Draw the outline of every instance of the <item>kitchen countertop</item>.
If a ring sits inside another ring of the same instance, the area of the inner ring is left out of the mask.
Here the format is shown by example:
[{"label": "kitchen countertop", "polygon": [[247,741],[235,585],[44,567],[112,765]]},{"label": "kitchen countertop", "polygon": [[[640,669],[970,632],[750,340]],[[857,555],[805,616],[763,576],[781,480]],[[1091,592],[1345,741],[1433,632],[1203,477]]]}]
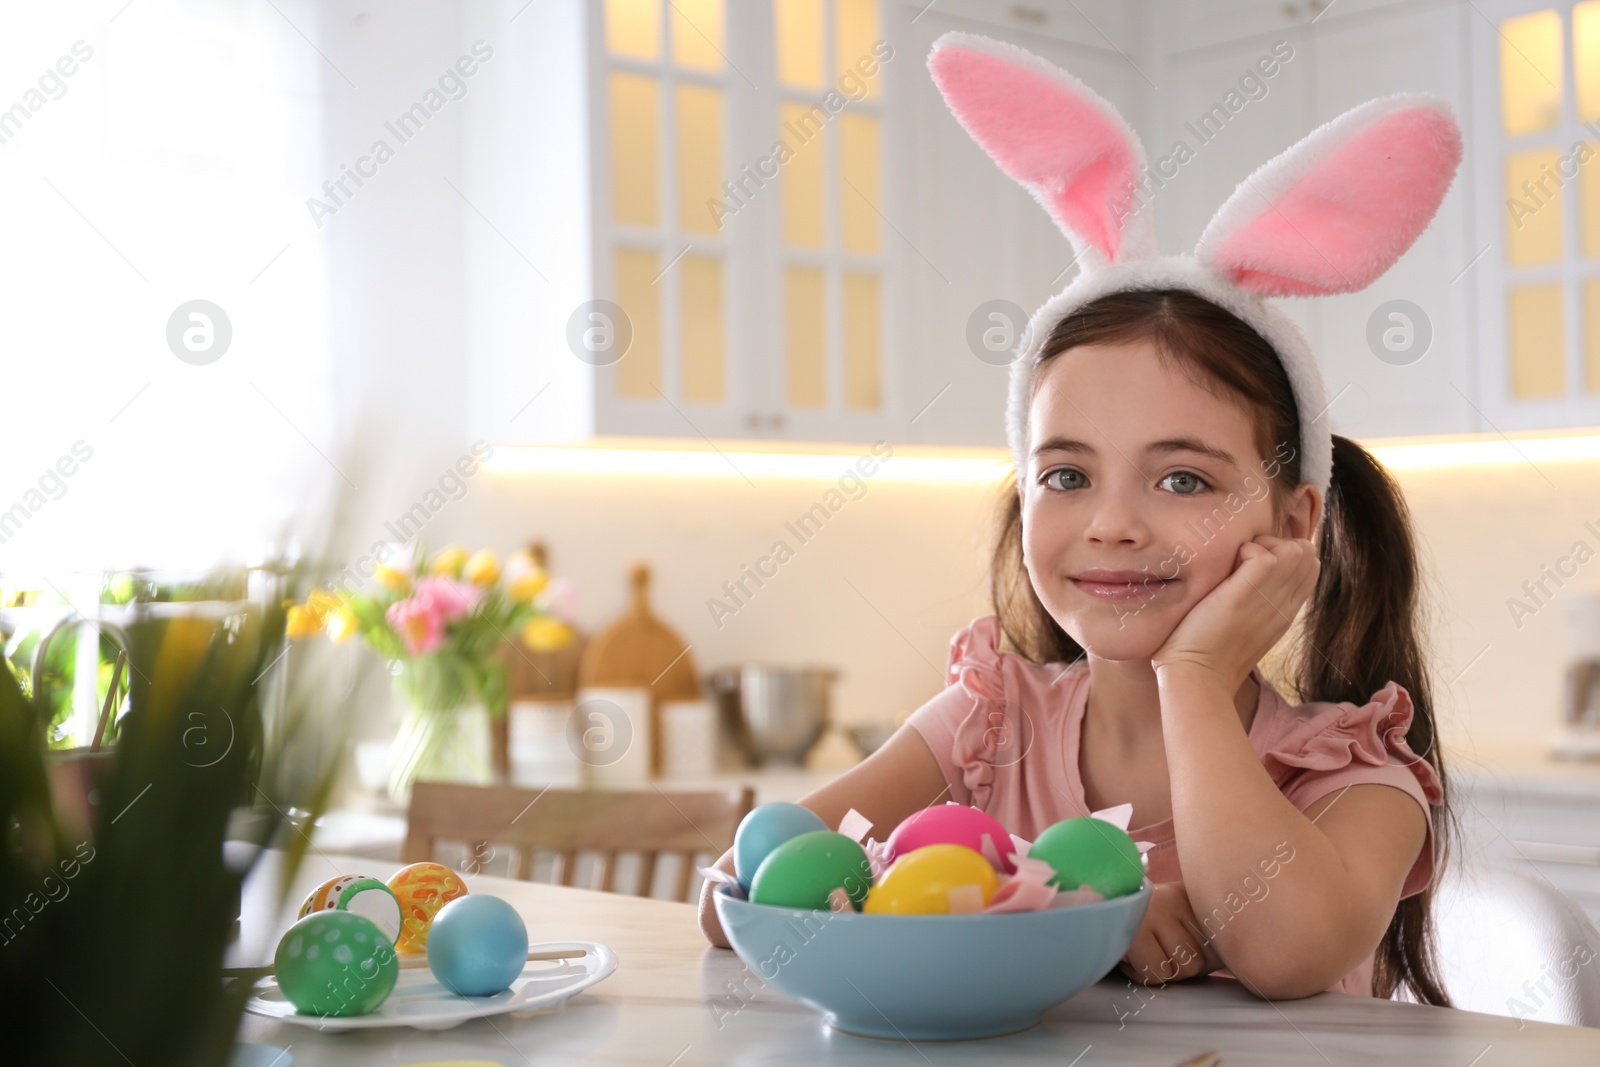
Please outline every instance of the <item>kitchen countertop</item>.
[{"label": "kitchen countertop", "polygon": [[[1277,1002],[1258,1000],[1232,980],[1205,977],[1135,994],[1126,979],[1110,976],[1049,1012],[1040,1024],[1020,1034],[976,1042],[888,1041],[835,1033],[814,1011],[766,987],[730,952],[705,945],[691,905],[481,876],[466,876],[473,893],[491,893],[510,901],[525,919],[532,942],[591,940],[610,946],[620,961],[613,975],[559,1007],[539,1014],[478,1019],[443,1032],[390,1029],[332,1034],[246,1015],[238,1038],[290,1048],[296,1067],[395,1065],[460,1060],[502,1064],[626,1063],[648,1067],[689,1067],[700,1064],[806,1064],[841,1061],[937,1067],[967,1063],[1132,1064],[1172,1067],[1207,1049],[1220,1049],[1222,1066],[1397,1063],[1454,1067],[1536,1064],[1549,1067],[1600,1063],[1600,1031],[1335,993]],[[275,890],[282,854],[270,853],[245,884],[240,958],[262,959],[293,918],[293,902],[326,877],[362,868],[361,858],[310,852],[287,894],[288,910],[277,908]],[[730,1012],[725,1003],[734,982],[747,982],[739,1011]]]}]

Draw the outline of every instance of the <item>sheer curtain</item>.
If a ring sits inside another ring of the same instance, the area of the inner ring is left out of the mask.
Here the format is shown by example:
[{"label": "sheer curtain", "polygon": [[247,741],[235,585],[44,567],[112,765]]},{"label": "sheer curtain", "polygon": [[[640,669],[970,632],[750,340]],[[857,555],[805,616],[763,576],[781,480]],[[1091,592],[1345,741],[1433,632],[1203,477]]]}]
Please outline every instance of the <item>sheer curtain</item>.
[{"label": "sheer curtain", "polygon": [[0,212],[0,571],[10,582],[26,574],[137,565],[194,567],[219,559],[251,559],[312,486],[338,482],[330,364],[327,247],[305,206],[325,179],[320,116],[329,70],[315,45],[316,7],[308,0],[113,0],[104,4],[4,3],[0,13]]}]

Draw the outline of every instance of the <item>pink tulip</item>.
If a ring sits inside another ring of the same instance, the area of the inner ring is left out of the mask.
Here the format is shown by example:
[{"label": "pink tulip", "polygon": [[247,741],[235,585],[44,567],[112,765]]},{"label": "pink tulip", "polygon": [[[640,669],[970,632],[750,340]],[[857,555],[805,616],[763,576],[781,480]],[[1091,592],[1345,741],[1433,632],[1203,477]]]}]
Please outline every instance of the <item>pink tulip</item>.
[{"label": "pink tulip", "polygon": [[427,605],[429,609],[438,613],[442,622],[449,623],[465,617],[476,607],[483,594],[480,588],[470,583],[443,576],[431,576],[418,581],[412,599]]},{"label": "pink tulip", "polygon": [[434,651],[446,641],[446,625],[470,614],[481,597],[481,589],[449,577],[431,576],[419,580],[411,597],[394,603],[387,609],[386,619],[401,637],[409,655],[419,655]]},{"label": "pink tulip", "polygon": [[445,639],[444,626],[438,612],[412,598],[394,603],[386,610],[386,618],[390,625],[401,637],[409,655],[419,655],[432,651],[442,645]]},{"label": "pink tulip", "polygon": [[550,612],[557,617],[569,621],[576,621],[580,610],[580,594],[579,587],[572,579],[561,577],[551,578],[543,594],[543,603]]}]

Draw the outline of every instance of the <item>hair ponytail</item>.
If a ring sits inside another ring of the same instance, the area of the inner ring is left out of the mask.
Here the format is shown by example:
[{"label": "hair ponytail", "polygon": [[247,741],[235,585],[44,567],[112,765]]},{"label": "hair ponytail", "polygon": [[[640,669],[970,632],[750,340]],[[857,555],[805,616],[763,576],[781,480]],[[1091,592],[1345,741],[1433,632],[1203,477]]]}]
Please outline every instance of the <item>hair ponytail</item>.
[{"label": "hair ponytail", "polygon": [[[1333,477],[1325,505],[1318,583],[1307,608],[1298,644],[1299,668],[1294,682],[1300,698],[1364,704],[1391,679],[1406,689],[1415,711],[1405,739],[1411,750],[1430,764],[1445,785],[1445,770],[1437,741],[1428,660],[1421,639],[1421,574],[1409,512],[1398,485],[1369,452],[1352,440],[1333,435]],[[1376,953],[1374,972],[1374,995],[1387,998],[1403,986],[1420,1002],[1449,1007],[1449,998],[1440,981],[1428,917],[1434,885],[1401,901]],[[1437,872],[1445,869],[1456,837],[1451,810],[1447,804],[1431,807]]]}]

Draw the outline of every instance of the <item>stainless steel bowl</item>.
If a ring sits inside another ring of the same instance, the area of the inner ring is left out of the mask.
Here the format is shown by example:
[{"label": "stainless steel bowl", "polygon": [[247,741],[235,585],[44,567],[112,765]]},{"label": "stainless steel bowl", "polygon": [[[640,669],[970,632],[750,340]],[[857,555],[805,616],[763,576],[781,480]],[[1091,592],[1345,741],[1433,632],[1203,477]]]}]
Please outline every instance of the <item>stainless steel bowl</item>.
[{"label": "stainless steel bowl", "polygon": [[749,663],[712,670],[707,678],[711,689],[717,696],[724,723],[743,752],[751,761],[799,765],[827,727],[830,714],[830,686],[840,675],[833,668]]}]

